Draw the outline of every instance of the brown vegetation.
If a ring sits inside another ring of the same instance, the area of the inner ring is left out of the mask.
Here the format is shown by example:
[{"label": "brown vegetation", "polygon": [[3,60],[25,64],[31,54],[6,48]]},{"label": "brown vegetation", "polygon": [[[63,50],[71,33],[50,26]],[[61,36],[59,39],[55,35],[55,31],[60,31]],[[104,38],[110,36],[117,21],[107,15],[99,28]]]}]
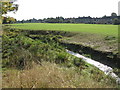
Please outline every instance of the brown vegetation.
[{"label": "brown vegetation", "polygon": [[32,69],[19,71],[20,70],[8,70],[4,72],[3,77],[3,88],[77,88],[75,87],[82,88],[112,88],[116,86],[110,84],[110,85],[105,82],[107,82],[106,80],[102,82],[98,82],[89,77],[89,75],[87,76],[86,74],[85,76],[77,72],[76,72],[75,68],[63,68],[56,64],[47,62],[43,62],[41,66],[39,65],[34,64]]}]

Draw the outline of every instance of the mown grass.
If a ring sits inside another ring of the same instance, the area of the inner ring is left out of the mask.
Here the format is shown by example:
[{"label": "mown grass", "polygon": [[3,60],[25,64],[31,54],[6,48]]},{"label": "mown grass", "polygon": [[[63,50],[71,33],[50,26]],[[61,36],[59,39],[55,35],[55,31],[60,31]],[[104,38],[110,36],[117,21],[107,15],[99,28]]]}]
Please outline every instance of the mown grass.
[{"label": "mown grass", "polygon": [[118,35],[118,26],[116,25],[108,25],[94,24],[65,24],[57,23],[53,24],[49,23],[25,23],[21,24],[9,24],[16,28],[30,30],[51,30],[66,31],[78,32],[93,33],[107,35],[112,35],[117,37]]}]

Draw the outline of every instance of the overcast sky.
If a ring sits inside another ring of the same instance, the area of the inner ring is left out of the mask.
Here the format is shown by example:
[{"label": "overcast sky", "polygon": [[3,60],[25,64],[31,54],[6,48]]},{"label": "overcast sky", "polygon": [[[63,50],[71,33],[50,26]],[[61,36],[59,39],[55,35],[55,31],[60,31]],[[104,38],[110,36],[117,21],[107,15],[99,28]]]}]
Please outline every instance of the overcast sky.
[{"label": "overcast sky", "polygon": [[101,17],[105,15],[110,16],[112,12],[114,12],[118,13],[118,3],[120,0],[17,0],[19,1],[15,2],[19,4],[19,8],[16,14],[10,13],[8,15],[13,17],[17,19],[18,20],[20,20],[25,19],[23,20],[35,18],[37,19],[41,19],[49,17],[53,17],[62,16],[66,18],[69,17],[87,16],[96,17]]}]

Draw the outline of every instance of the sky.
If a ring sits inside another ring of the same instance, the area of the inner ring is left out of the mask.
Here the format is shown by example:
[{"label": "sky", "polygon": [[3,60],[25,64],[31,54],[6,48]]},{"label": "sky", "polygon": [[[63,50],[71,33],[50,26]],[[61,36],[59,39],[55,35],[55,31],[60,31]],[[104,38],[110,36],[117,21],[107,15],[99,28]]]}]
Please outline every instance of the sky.
[{"label": "sky", "polygon": [[10,16],[16,18],[18,20],[23,20],[23,19],[25,20],[34,18],[37,19],[41,19],[50,17],[54,17],[61,16],[65,18],[71,17],[86,16],[97,17],[101,17],[105,15],[110,16],[112,12],[118,13],[118,3],[120,0],[17,0],[17,2],[14,2],[20,5],[19,6],[17,13],[16,11],[16,14],[10,13],[6,16]]}]

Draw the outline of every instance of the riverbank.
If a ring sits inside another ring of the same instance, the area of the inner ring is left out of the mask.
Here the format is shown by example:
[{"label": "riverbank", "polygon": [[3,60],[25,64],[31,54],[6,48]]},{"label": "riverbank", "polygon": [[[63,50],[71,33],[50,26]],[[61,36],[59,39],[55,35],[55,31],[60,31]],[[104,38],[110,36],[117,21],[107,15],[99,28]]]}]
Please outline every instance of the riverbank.
[{"label": "riverbank", "polygon": [[[3,87],[11,87],[11,85],[14,89],[14,85],[16,81],[20,82],[15,87],[21,87],[23,88],[28,87],[26,88],[38,87],[42,86],[44,88],[51,87],[60,87],[58,88],[65,87],[71,87],[82,88],[80,87],[89,88],[94,88],[92,87],[98,88],[102,87],[113,88],[117,88],[118,86],[115,81],[115,80],[108,76],[107,76],[101,71],[92,65],[89,64],[85,62],[81,59],[71,55],[66,52],[66,50],[65,46],[62,46],[61,43],[64,33],[65,32],[60,33],[62,34],[61,36],[58,31],[57,33],[60,35],[55,35],[49,33],[51,32],[47,31],[44,31],[47,33],[41,32],[40,31],[41,34],[34,32],[35,31],[29,32],[23,30],[7,29],[3,31],[3,60],[2,64],[3,74]],[[39,82],[38,76],[34,76],[36,75],[42,75],[41,79]],[[47,81],[48,82],[44,82],[42,78],[46,79]],[[68,36],[72,34],[70,33],[66,33]],[[55,67],[51,68],[52,64],[54,66],[55,64]],[[26,77],[31,78],[30,81]],[[63,82],[63,85],[60,83],[59,82]],[[11,78],[14,76],[16,78]],[[69,74],[65,74],[65,72],[67,73]],[[70,81],[70,83],[66,82]],[[49,85],[52,84],[53,82],[53,85]],[[72,72],[69,71],[73,70],[72,71]],[[72,77],[72,81],[69,80],[71,80]],[[46,76],[49,75],[51,76]]]},{"label": "riverbank", "polygon": [[[106,37],[111,39],[109,40],[105,40],[105,36],[95,35],[82,33],[70,32],[58,31],[54,31],[38,30],[34,31],[30,30],[25,30],[29,35],[30,33],[30,37],[34,39],[39,39],[38,35],[60,35],[63,37],[59,39],[61,40],[60,41],[61,45],[65,46],[67,49],[81,54],[89,57],[94,60],[99,61],[99,62],[109,66],[115,69],[119,69],[116,71],[115,71],[119,76],[120,70],[119,72],[120,65],[120,61],[118,56],[118,52],[117,48],[118,50],[117,42],[117,38],[108,37]],[[95,44],[98,43],[99,43],[100,46],[98,46]],[[110,44],[109,43],[109,42],[114,42]],[[94,36],[94,40],[93,38]],[[95,43],[93,42],[97,42]],[[96,36],[98,37],[95,37]],[[87,44],[88,43],[90,44]],[[110,48],[112,49],[109,49]]]}]

